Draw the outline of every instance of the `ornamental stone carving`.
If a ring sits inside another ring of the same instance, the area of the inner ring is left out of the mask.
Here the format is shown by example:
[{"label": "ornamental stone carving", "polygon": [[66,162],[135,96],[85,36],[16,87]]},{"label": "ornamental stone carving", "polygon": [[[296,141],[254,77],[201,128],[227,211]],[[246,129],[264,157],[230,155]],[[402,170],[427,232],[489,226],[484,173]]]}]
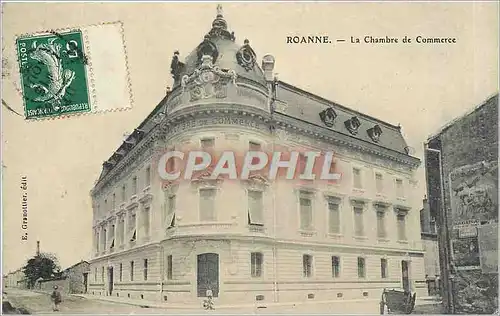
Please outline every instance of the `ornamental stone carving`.
[{"label": "ornamental stone carving", "polygon": [[253,49],[250,47],[248,39],[245,39],[244,44],[239,50],[236,54],[236,58],[239,65],[243,67],[246,71],[249,71],[253,69],[256,62],[256,55]]},{"label": "ornamental stone carving", "polygon": [[227,95],[227,86],[231,83],[236,86],[237,73],[233,70],[227,70],[229,71],[222,70],[218,67],[213,65],[213,57],[205,54],[202,58],[202,64],[190,75],[186,75],[182,77],[181,84],[183,93],[188,91],[190,95],[190,102],[196,101],[201,99],[214,98],[225,98]]}]

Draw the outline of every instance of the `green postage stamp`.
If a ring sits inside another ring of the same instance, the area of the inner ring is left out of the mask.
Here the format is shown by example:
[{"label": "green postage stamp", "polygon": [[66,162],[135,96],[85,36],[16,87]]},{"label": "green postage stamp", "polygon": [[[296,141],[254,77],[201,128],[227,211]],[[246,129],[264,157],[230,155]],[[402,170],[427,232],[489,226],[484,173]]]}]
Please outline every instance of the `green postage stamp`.
[{"label": "green postage stamp", "polygon": [[87,112],[91,110],[89,95],[88,81],[86,69],[88,61],[85,54],[83,37],[80,29],[62,33],[53,32],[43,35],[19,38],[16,43],[21,76],[21,86],[23,95],[25,115],[26,119],[75,113]]},{"label": "green postage stamp", "polygon": [[19,66],[19,75],[16,86],[21,95],[25,118],[31,120],[61,117],[90,113],[98,113],[128,109],[132,107],[132,95],[124,35],[123,22],[110,22],[105,23],[32,33],[15,37],[15,51]]}]

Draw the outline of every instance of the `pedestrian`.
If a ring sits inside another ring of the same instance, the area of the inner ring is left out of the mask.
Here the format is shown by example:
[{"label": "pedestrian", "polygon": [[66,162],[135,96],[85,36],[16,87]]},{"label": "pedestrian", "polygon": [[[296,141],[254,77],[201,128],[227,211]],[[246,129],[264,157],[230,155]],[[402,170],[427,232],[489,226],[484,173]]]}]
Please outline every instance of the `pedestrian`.
[{"label": "pedestrian", "polygon": [[59,304],[60,304],[62,300],[61,298],[61,294],[58,289],[58,285],[54,285],[54,289],[51,295],[51,299],[53,304],[53,311],[58,311],[59,309]]}]

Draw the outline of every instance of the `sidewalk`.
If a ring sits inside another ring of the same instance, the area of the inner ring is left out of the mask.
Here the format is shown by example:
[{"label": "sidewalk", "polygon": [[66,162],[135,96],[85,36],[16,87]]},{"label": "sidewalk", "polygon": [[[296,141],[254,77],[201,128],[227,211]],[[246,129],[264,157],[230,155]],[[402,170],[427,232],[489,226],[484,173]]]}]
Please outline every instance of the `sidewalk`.
[{"label": "sidewalk", "polygon": [[[271,302],[265,303],[243,304],[235,304],[231,305],[223,304],[222,305],[216,304],[216,310],[234,310],[234,309],[251,311],[257,309],[277,310],[284,309],[295,309],[303,308],[307,311],[314,309],[335,309],[349,307],[348,309],[352,309],[358,307],[363,310],[378,311],[380,299],[375,299],[340,300],[324,301],[317,301],[291,302],[275,303]],[[144,307],[166,309],[199,309],[201,305],[201,300],[199,305],[175,304],[144,300],[137,300],[119,297],[99,296],[84,294],[72,294],[76,296],[91,300],[98,300]],[[416,305],[428,305],[439,304],[440,300],[435,297],[423,297],[416,300]]]},{"label": "sidewalk", "polygon": [[[370,299],[339,300],[323,301],[286,302],[276,303],[271,302],[265,303],[241,304],[231,304],[229,305],[225,304],[217,305],[217,309],[231,309],[250,308],[250,309],[262,307],[267,308],[284,306],[292,307],[298,305],[320,305],[329,304],[372,303],[379,303],[380,299],[375,299]],[[199,306],[188,305],[180,303],[176,304],[145,300],[129,299],[129,298],[109,296],[98,296],[86,294],[72,294],[70,295],[92,300],[99,300],[137,306],[155,308],[182,309],[187,309],[198,308]],[[438,304],[441,302],[440,298],[431,296],[425,297],[417,298],[415,305],[429,305]]]}]

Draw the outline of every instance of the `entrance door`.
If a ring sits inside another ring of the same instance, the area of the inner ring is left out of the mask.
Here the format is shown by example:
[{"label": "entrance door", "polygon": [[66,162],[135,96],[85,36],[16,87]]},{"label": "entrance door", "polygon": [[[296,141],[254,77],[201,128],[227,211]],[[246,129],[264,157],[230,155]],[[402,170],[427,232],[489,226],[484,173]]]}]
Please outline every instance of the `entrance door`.
[{"label": "entrance door", "polygon": [[205,253],[197,256],[197,297],[206,297],[206,290],[211,289],[213,293],[213,297],[218,297],[219,287],[219,255],[214,253]]},{"label": "entrance door", "polygon": [[84,289],[84,293],[85,295],[88,291],[88,273],[83,273],[83,279]]},{"label": "entrance door", "polygon": [[108,285],[109,293],[110,297],[112,295],[113,287],[113,282],[114,284],[113,277],[113,267],[109,267],[108,270]]},{"label": "entrance door", "polygon": [[402,277],[403,289],[406,291],[410,291],[409,269],[409,265],[408,261],[404,260],[401,262],[402,270]]}]

